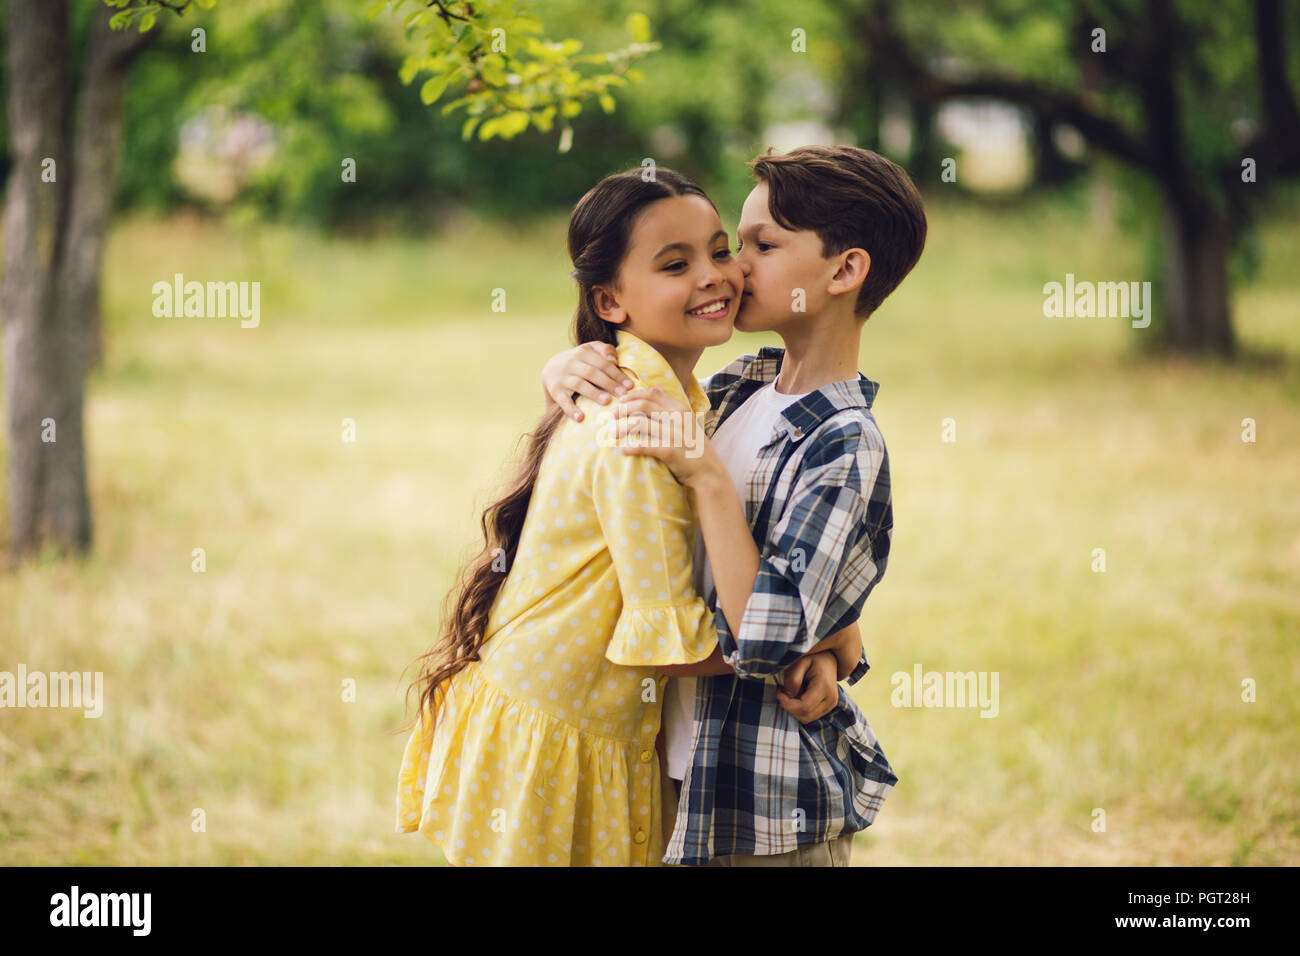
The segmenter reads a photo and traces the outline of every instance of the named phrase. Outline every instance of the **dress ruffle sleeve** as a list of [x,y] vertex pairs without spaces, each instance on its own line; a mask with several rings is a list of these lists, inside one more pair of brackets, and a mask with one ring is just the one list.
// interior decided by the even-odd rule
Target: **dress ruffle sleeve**
[[718,642],[713,612],[700,597],[684,605],[644,606],[624,606],[605,656],[614,663],[630,666],[655,666],[692,663],[708,658]]
[[688,490],[680,484],[664,462],[649,456],[623,453],[618,447],[602,448],[593,467],[592,500],[617,575],[622,602],[619,618],[605,655],[610,661],[635,667],[693,663],[709,657],[718,638],[713,613],[694,588],[694,545],[698,524]]

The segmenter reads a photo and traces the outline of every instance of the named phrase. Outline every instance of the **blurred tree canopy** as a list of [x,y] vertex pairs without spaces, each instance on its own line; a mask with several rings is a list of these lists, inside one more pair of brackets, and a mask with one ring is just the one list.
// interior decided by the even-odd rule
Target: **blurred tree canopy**
[[[169,35],[140,65],[128,107],[129,142],[119,198],[122,205],[170,206],[186,195],[174,173],[184,124],[206,115],[216,127],[247,116],[272,131],[271,156],[242,175],[237,204],[256,213],[336,225],[380,218],[425,228],[442,204],[454,201],[493,213],[518,214],[553,201],[557,177],[588,181],[595,170],[590,152],[557,155],[556,137],[518,136],[528,124],[563,135],[588,99],[604,115],[616,109],[612,91],[629,82],[627,62],[654,49],[648,41],[629,44],[626,27],[611,39],[616,63],[609,69],[605,54],[579,54],[581,41],[542,45],[534,36],[542,27],[537,20],[510,12],[508,3],[477,4],[475,31],[466,30],[449,3],[446,22],[426,8],[402,18],[382,5],[350,0],[289,0],[279,4],[212,3],[209,9],[187,8],[174,17],[167,11],[148,25]],[[541,55],[516,61],[494,52],[473,53],[472,34],[487,44],[533,46]],[[540,85],[555,79],[548,69],[574,80],[563,96],[548,100]],[[450,48],[439,53],[432,39],[418,45],[414,15],[433,17],[428,34]],[[507,87],[507,65],[534,76],[523,93]],[[117,17],[134,14],[137,26],[155,9],[142,5],[119,11]],[[605,65],[580,75],[573,61],[584,55]],[[203,53],[194,52],[188,32],[198,26],[205,32]],[[355,180],[344,181],[339,166],[347,158],[356,164]],[[500,92],[486,89],[474,70],[502,83]],[[493,15],[513,32],[494,38]],[[470,118],[444,117],[448,107],[468,110]],[[509,145],[493,143],[491,135],[516,137]],[[158,89],[182,90],[180,96],[160,98]],[[625,25],[648,30],[644,16]],[[225,142],[234,137],[218,128],[211,132]],[[571,5],[570,23],[581,21],[576,5]],[[420,72],[446,70],[425,79]]]
[[[1235,347],[1230,308],[1233,257],[1250,248],[1254,217],[1280,183],[1300,176],[1300,114],[1294,94],[1300,15],[1280,0],[985,0],[955,4],[938,0],[808,0],[794,7],[779,0],[556,0],[534,7],[522,0],[271,0],[9,0],[2,25],[8,122],[0,149],[6,186],[4,304],[10,371],[11,512],[16,553],[49,536],[80,549],[91,541],[80,427],[85,373],[98,353],[100,259],[111,216],[118,209],[201,203],[248,216],[280,217],[336,228],[353,224],[430,228],[456,208],[515,218],[566,208],[601,176],[652,159],[697,179],[733,214],[751,183],[745,165],[785,123],[797,131],[786,139],[833,138],[868,146],[904,163],[923,190],[941,188],[938,110],[954,101],[1001,101],[1029,117],[1040,183],[1061,182],[1073,169],[1055,149],[1056,134],[1067,130],[1124,167],[1123,186],[1142,213],[1137,226],[1159,234],[1154,342],[1180,349],[1231,354]],[[886,121],[901,105],[910,131],[905,148],[887,146]],[[40,443],[35,425],[51,407],[69,438]]]
[[[835,20],[820,2],[794,13],[777,0],[720,3],[701,8],[686,0],[649,0],[631,5],[621,0],[554,0],[543,7],[545,35],[582,38],[564,41],[574,57],[608,49],[617,60],[611,80],[581,92],[599,106],[565,118],[562,106],[542,104],[528,131],[514,127],[484,142],[480,125],[463,140],[474,78],[467,63],[453,64],[447,87],[430,107],[421,101],[433,66],[405,25],[410,15],[358,0],[294,0],[254,6],[220,2],[176,16],[149,0],[120,12],[159,13],[151,28],[168,34],[138,65],[128,104],[126,155],[118,194],[121,205],[165,208],[189,198],[175,171],[182,125],[220,106],[226,118],[253,115],[274,128],[275,155],[243,178],[235,204],[265,215],[307,220],[330,226],[376,220],[422,228],[448,206],[464,205],[489,215],[517,217],[565,209],[599,177],[650,157],[724,191],[724,198],[738,205],[750,179],[742,163],[761,150],[768,95],[794,62],[811,72],[836,65]],[[480,17],[496,12],[506,23],[518,21],[527,4],[469,4]],[[558,132],[547,135],[537,128],[562,121],[572,123],[574,148],[561,153]],[[808,56],[791,53],[791,33],[796,26],[808,33]],[[342,183],[338,163],[344,156],[356,159],[356,182]],[[189,32],[197,25],[206,30],[206,53],[192,53]],[[427,29],[455,36],[429,7]],[[645,57],[634,70],[625,67],[631,56]],[[454,14],[467,4],[438,4]],[[490,31],[480,27],[479,38],[490,44]],[[490,73],[503,68],[480,58]],[[180,92],[160,98],[160,89]]]
[[1067,126],[1079,133],[1095,153],[1107,155],[1127,167],[1129,191],[1144,205],[1145,218],[1160,230],[1160,261],[1151,263],[1160,307],[1153,341],[1181,350],[1232,355],[1237,345],[1229,309],[1233,250],[1249,246],[1255,215],[1282,180],[1300,178],[1300,116],[1295,93],[1296,62],[1288,62],[1288,52],[1300,49],[1300,18],[1278,0],[1215,2],[1208,0],[993,0],[954,7],[936,0],[831,0],[870,49],[871,69],[905,91],[911,101],[929,106],[956,99],[985,98],[1013,103],[1030,113],[1038,127]]

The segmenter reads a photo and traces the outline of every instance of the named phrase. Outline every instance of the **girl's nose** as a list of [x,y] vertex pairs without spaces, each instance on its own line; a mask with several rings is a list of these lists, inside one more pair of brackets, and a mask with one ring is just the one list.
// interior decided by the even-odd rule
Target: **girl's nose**
[[720,284],[726,281],[726,274],[718,265],[715,261],[710,260],[701,280],[703,287]]

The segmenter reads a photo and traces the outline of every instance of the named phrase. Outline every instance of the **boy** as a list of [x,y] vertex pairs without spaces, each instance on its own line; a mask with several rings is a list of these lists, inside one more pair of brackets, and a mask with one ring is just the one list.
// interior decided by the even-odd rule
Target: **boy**
[[[663,862],[693,865],[849,865],[853,833],[868,827],[897,779],[862,714],[843,690],[827,715],[800,726],[787,711],[790,695],[798,693],[806,655],[859,618],[865,599],[884,573],[892,535],[892,502],[886,446],[869,410],[879,386],[856,371],[863,325],[919,260],[927,223],[916,187],[900,168],[872,151],[846,146],[809,146],[782,156],[764,155],[749,163],[757,182],[744,205],[738,232],[745,289],[735,327],[743,331],[776,331],[786,345],[739,358],[703,383],[711,401],[703,454],[687,458],[682,448],[655,441],[628,452],[659,456],[694,493],[707,554],[729,556],[705,567],[703,594],[717,605],[718,650],[706,662],[662,669],[679,678],[665,702],[663,735],[669,776],[680,780],[678,818]],[[588,344],[554,358],[542,375],[546,389],[571,415],[573,390],[603,401],[601,386],[622,380],[601,344]],[[680,413],[662,393],[640,390],[622,398],[631,414]],[[869,668],[863,652],[847,681],[855,684]]]

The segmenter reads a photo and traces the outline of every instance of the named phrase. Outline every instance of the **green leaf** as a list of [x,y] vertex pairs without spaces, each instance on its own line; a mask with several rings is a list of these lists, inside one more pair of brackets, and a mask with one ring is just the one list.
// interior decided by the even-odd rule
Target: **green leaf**
[[532,115],[532,121],[535,127],[543,132],[549,132],[553,126],[553,119],[557,109],[553,106],[550,106],[540,112]]
[[612,113],[615,109],[615,102],[612,96],[606,93],[601,93],[598,98],[600,104],[605,113]]
[[470,96],[466,96],[455,99],[446,104],[440,109],[443,116],[447,115],[455,109],[468,103],[474,98]]
[[409,85],[420,70],[420,59],[415,55],[408,55],[403,62],[399,72],[399,78],[404,85]]
[[507,113],[501,118],[499,126],[499,134],[504,138],[511,138],[527,128],[530,118],[528,113],[521,111],[512,111]]
[[443,93],[448,83],[448,77],[444,75],[439,75],[430,78],[421,86],[420,97],[423,103],[427,105],[431,104],[437,100]]
[[541,22],[533,17],[526,15],[520,15],[507,22],[506,26],[507,34],[514,33],[540,34],[543,28]]
[[565,117],[575,117],[581,113],[582,108],[580,103],[574,100],[565,100],[560,106],[561,114]]
[[198,7],[204,10],[212,10],[215,6],[217,0],[195,0]]
[[482,141],[489,139],[496,134],[502,119],[500,116],[494,116],[483,122],[478,131],[478,138]]
[[560,45],[556,44],[544,43],[529,36],[526,41],[526,49],[528,53],[543,63],[556,64],[563,62],[565,55]]
[[482,118],[480,117],[470,117],[464,124],[462,128],[462,140],[467,141],[472,135]]
[[139,25],[139,32],[144,33],[149,31],[153,27],[156,22],[156,11],[148,11],[141,19]]
[[627,29],[636,43],[648,43],[651,37],[650,24],[648,17],[644,13],[634,12],[627,17],[626,24]]
[[503,86],[507,83],[504,57],[499,54],[493,53],[482,58],[478,65],[483,79],[488,83],[495,86]]

